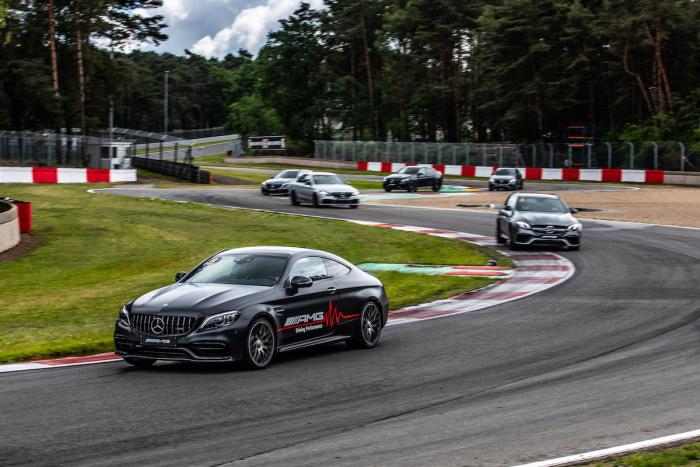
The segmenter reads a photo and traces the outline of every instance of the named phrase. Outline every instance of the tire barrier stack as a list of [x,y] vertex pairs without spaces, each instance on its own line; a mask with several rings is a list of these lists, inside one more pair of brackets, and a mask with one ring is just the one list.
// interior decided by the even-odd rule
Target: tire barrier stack
[[134,167],[165,175],[177,178],[191,183],[204,184],[211,184],[211,176],[210,172],[201,169],[197,166],[191,164],[164,160],[143,158],[144,157],[132,157],[132,164]]
[[20,242],[20,231],[17,206],[7,201],[0,200],[0,252],[10,249]]

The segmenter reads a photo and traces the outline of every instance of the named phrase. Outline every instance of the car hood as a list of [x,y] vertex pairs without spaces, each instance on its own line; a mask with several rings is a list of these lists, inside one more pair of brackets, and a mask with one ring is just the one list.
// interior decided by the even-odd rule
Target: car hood
[[289,183],[294,181],[293,179],[285,178],[271,178],[267,180],[263,183]]
[[344,184],[320,184],[313,187],[319,190],[329,192],[351,192],[356,189],[350,185]]
[[393,174],[386,177],[388,179],[404,179],[413,177],[416,174]]
[[131,311],[136,312],[153,312],[180,311],[199,312],[204,315],[236,309],[262,299],[272,291],[274,287],[260,286],[202,283],[177,283],[152,291],[136,299],[132,304]]
[[519,220],[524,221],[531,225],[565,225],[567,226],[578,222],[575,217],[568,213],[555,213],[533,212],[519,212],[515,220]]

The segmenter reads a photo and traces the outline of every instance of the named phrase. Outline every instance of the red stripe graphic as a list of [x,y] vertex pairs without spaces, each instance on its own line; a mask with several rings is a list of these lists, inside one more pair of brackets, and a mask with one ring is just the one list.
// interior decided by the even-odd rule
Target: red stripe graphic
[[87,168],[87,182],[90,183],[110,182],[110,169],[95,169]]

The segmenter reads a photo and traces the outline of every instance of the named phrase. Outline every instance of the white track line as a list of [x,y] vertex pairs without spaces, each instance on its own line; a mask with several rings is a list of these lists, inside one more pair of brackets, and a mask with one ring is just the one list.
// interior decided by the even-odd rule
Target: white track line
[[700,429],[652,439],[589,452],[557,458],[525,464],[521,464],[513,467],[551,467],[571,465],[600,460],[610,457],[628,454],[637,451],[669,445],[673,445],[684,441],[688,441],[700,437]]

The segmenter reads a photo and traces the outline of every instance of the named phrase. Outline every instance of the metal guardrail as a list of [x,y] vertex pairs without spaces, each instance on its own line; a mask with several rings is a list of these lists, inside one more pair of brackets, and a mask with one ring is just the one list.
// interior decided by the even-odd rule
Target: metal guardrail
[[679,171],[691,170],[700,171],[700,143],[688,144],[673,141],[655,142],[606,142],[590,144],[552,143],[521,144],[505,143],[460,143],[396,142],[334,141],[316,140],[314,153],[315,158],[325,160],[383,162],[465,165],[558,168],[566,167],[644,169]]
[[170,176],[193,183],[202,184],[207,184],[211,183],[211,174],[207,171],[201,169],[197,166],[188,163],[180,162],[176,162],[168,160],[150,159],[142,157],[132,157],[132,163],[134,167]]

